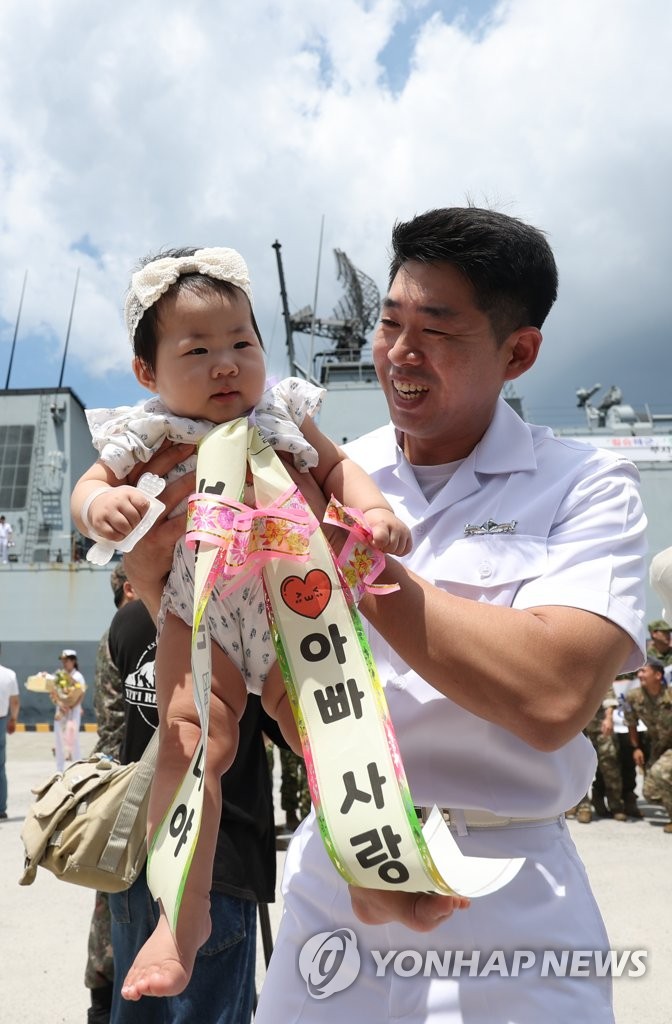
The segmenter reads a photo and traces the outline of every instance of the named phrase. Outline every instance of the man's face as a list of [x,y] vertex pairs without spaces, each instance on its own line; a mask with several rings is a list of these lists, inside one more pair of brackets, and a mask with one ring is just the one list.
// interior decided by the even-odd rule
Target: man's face
[[503,382],[518,376],[533,363],[542,336],[535,328],[526,329],[528,337],[526,352],[534,348],[533,357],[523,365],[519,355],[519,332],[515,332],[498,346],[488,316],[475,306],[472,286],[456,268],[448,263],[425,264],[410,260],[400,268],[384,301],[381,320],[374,339],[373,354],[377,373],[395,425],[404,435],[404,452],[413,464],[437,465],[465,458],[482,436],[490,423]]
[[670,639],[671,635],[670,632],[661,630],[655,630],[650,633],[652,642],[658,651],[666,653],[670,646]]
[[662,684],[662,677],[661,673],[649,665],[645,665],[638,670],[637,675],[640,682],[645,689],[650,690],[657,690]]

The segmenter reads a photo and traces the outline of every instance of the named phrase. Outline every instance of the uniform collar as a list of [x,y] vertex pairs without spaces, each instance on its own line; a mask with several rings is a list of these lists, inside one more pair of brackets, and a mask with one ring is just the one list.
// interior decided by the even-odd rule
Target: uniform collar
[[536,469],[537,465],[532,434],[529,426],[508,404],[504,399],[499,397],[492,421],[483,437],[472,452],[473,468],[476,473],[489,474],[493,475],[521,471],[530,471]]
[[[519,471],[528,471],[536,469],[537,463],[532,435],[529,425],[519,417],[503,399],[499,398],[490,424],[484,435],[465,461],[475,473],[496,475]],[[407,461],[397,441],[396,432],[392,422],[366,435],[367,455],[367,468],[369,472],[392,466],[399,470]]]

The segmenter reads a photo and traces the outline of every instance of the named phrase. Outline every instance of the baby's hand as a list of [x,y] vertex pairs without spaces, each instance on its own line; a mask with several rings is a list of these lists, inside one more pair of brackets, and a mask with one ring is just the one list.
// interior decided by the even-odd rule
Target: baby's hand
[[136,487],[122,485],[108,490],[95,497],[88,510],[88,519],[93,531],[104,540],[113,541],[123,540],[139,523],[149,508],[149,501],[146,495]]
[[412,544],[411,534],[406,524],[396,517],[392,511],[384,508],[370,509],[363,514],[373,534],[373,543],[376,548],[386,553],[401,556],[405,555],[411,550]]

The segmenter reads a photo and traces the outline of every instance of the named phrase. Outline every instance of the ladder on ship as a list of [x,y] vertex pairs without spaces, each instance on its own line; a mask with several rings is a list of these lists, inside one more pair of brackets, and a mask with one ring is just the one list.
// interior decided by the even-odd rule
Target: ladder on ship
[[46,394],[41,394],[39,399],[38,412],[29,477],[28,488],[27,518],[23,557],[24,562],[34,562],[34,553],[36,548],[43,519],[42,502],[42,497],[39,486],[45,454],[45,449],[51,405],[51,397]]

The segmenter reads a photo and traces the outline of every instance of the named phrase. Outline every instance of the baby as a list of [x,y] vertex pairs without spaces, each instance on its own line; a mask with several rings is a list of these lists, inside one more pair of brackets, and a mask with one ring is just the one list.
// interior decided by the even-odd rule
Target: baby
[[[311,416],[318,410],[324,391],[294,377],[267,389],[263,346],[252,310],[252,295],[247,265],[232,248],[180,249],[144,260],[132,279],[124,311],[134,353],[133,370],[139,382],[157,397],[137,406],[87,413],[99,459],[79,480],[72,494],[72,515],[81,532],[112,542],[123,540],[140,522],[150,502],[143,492],[125,482],[134,464],[150,458],[166,440],[196,443],[216,425],[254,413],[256,426],[268,444],[292,462],[287,468],[301,488],[301,475],[328,499],[332,494],[343,504],[361,509],[372,531],[376,548],[401,556],[410,550],[410,534],[369,477],[317,428]],[[221,777],[233,761],[238,741],[238,721],[245,707],[248,691],[261,693],[265,709],[276,718],[289,742],[298,745],[294,721],[275,656],[266,616],[261,579],[227,593],[225,586],[215,588],[206,613],[212,640],[212,672],[208,748],[201,829],[183,897],[175,936],[162,909],[157,928],[138,954],[121,991],[126,999],[177,994],[188,984],[196,953],[210,933],[209,902],[213,861],[221,810]],[[148,833],[150,841],[190,763],[201,733],[193,697],[190,659],[194,585],[192,552],[182,540],[177,546],[162,602],[156,663],[156,683],[160,728],[160,745],[149,810]]]

